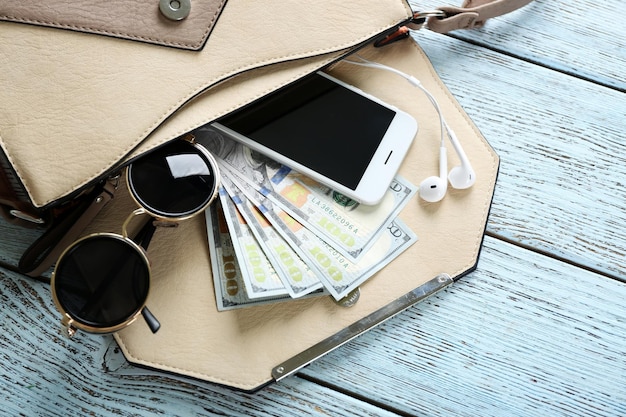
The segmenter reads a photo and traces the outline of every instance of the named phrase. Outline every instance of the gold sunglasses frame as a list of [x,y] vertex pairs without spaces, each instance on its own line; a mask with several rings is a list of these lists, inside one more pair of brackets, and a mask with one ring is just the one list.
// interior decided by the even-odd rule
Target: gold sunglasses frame
[[[67,247],[59,257],[51,277],[51,286],[52,296],[55,306],[62,316],[61,323],[69,337],[73,337],[78,330],[96,334],[107,334],[116,332],[135,322],[140,315],[144,314],[146,320],[156,320],[148,310],[146,306],[150,291],[151,271],[150,263],[145,249],[128,237],[128,227],[132,220],[141,215],[148,215],[155,224],[159,222],[168,223],[176,223],[193,217],[205,211],[215,200],[218,193],[220,182],[220,172],[217,162],[211,153],[198,143],[191,134],[181,140],[187,141],[206,157],[215,178],[214,190],[206,203],[200,208],[187,215],[176,217],[164,217],[144,207],[135,194],[130,182],[128,167],[125,174],[127,189],[138,208],[131,213],[123,223],[121,234],[102,232],[90,234],[77,240]],[[148,290],[143,304],[123,322],[112,326],[100,327],[88,325],[74,319],[62,305],[58,297],[55,284],[55,279],[58,264],[62,261],[67,253],[82,242],[96,237],[105,237],[119,240],[127,244],[137,252],[145,263],[148,273]]]
[[82,330],[89,333],[100,334],[106,334],[118,331],[131,324],[142,314],[142,310],[146,307],[148,297],[149,299],[151,274],[150,262],[144,249],[127,236],[114,233],[101,232],[88,235],[77,240],[65,249],[58,259],[57,266],[68,252],[85,241],[99,237],[105,237],[121,241],[130,246],[137,252],[147,268],[148,274],[148,288],[145,299],[139,308],[121,323],[111,326],[91,326],[74,319],[71,314],[67,311],[58,298],[55,282],[55,278],[57,270],[56,266],[51,278],[51,288],[53,301],[57,309],[62,314],[61,324],[66,331],[69,337],[73,337],[78,330]]

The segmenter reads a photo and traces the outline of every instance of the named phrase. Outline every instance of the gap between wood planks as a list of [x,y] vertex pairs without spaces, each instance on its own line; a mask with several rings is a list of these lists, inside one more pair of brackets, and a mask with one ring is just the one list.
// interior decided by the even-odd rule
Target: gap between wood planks
[[626,93],[626,88],[622,88],[579,74],[563,69],[557,69],[539,61],[531,59],[531,58],[518,55],[482,42],[477,41],[472,39],[468,39],[458,35],[452,34],[446,34],[443,36],[448,36],[459,41],[465,42],[474,46],[480,47],[499,54],[541,67],[550,70],[554,71],[600,86],[622,93]]
[[349,390],[315,377],[298,372],[293,376],[321,386],[355,399],[391,413],[394,413],[401,417],[415,417],[413,413],[408,413],[397,408],[391,406],[387,404],[375,401],[354,391]]
[[625,282],[624,278],[597,269],[574,261],[565,257],[558,255],[547,250],[542,249],[508,238],[496,233],[486,231],[485,235],[523,249],[558,261],[592,273],[623,283]]

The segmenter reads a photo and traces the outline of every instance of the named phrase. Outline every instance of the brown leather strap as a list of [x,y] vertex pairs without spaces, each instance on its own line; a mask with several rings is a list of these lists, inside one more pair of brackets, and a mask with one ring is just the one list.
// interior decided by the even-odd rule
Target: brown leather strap
[[75,208],[59,218],[55,219],[55,223],[50,226],[46,232],[25,251],[19,262],[19,271],[32,277],[38,277],[48,270],[56,261],[65,248],[75,241],[83,230],[109,201],[114,197],[114,193],[117,186],[117,179],[110,179],[93,190],[89,195],[84,197],[84,201]]
[[530,3],[533,0],[465,0],[461,8],[448,6],[439,8],[446,16],[442,18],[438,17],[428,17],[427,22],[428,28],[433,31],[440,33],[446,33],[454,30],[463,29],[471,29],[483,26],[488,19],[511,12]]

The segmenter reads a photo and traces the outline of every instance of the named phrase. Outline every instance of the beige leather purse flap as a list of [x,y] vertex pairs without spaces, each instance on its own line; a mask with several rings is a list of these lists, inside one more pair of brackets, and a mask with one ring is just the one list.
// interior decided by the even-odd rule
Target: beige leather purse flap
[[[404,0],[356,0],[300,2],[230,0],[226,3],[202,51],[192,51],[110,37],[0,20],[0,145],[36,207],[46,206],[99,178],[127,158],[150,149],[202,125],[321,67],[411,18],[413,12]],[[2,10],[13,9],[16,1],[0,0]],[[110,2],[100,2],[105,8]]]
[[0,2],[0,20],[32,24],[94,34],[98,34],[185,49],[197,50],[203,47],[227,0],[207,1],[175,0],[141,0],[127,1],[123,0],[91,1],[46,0],[44,8],[41,1],[33,0]]

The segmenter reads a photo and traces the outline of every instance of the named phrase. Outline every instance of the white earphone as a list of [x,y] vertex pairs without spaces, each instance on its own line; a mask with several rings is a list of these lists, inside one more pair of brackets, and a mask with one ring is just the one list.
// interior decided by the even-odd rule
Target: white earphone
[[[422,181],[419,186],[419,194],[422,199],[428,202],[437,202],[442,200],[447,191],[448,181],[454,189],[466,189],[470,187],[475,183],[476,177],[475,173],[456,135],[446,122],[437,101],[434,97],[416,78],[391,67],[375,62],[367,60],[356,54],[360,61],[343,60],[347,63],[386,70],[394,73],[406,79],[409,83],[423,91],[436,110],[439,116],[441,127],[441,141],[439,155],[439,176],[431,176]],[[448,174],[447,170],[447,149],[445,145],[445,138],[446,134],[451,142],[461,162],[461,165],[453,167]]]
[[442,145],[440,148],[439,165],[439,176],[432,176],[425,179],[419,184],[419,194],[421,198],[428,202],[438,202],[446,195],[448,182],[446,177],[447,171],[447,151],[446,147]]
[[475,173],[463,149],[454,132],[446,126],[446,129],[452,144],[461,162],[461,165],[456,166],[451,169],[448,175],[448,180],[454,189],[466,189],[472,186],[475,182]]
[[432,176],[427,178],[420,183],[419,190],[419,194],[421,198],[428,202],[437,202],[442,200],[447,191],[447,187],[448,181],[454,189],[466,189],[472,186],[475,182],[476,176],[474,171],[454,132],[450,129],[448,125],[443,121],[444,128],[462,164],[452,168],[448,174],[447,169],[447,151],[443,139],[440,147],[439,160],[439,176]]

